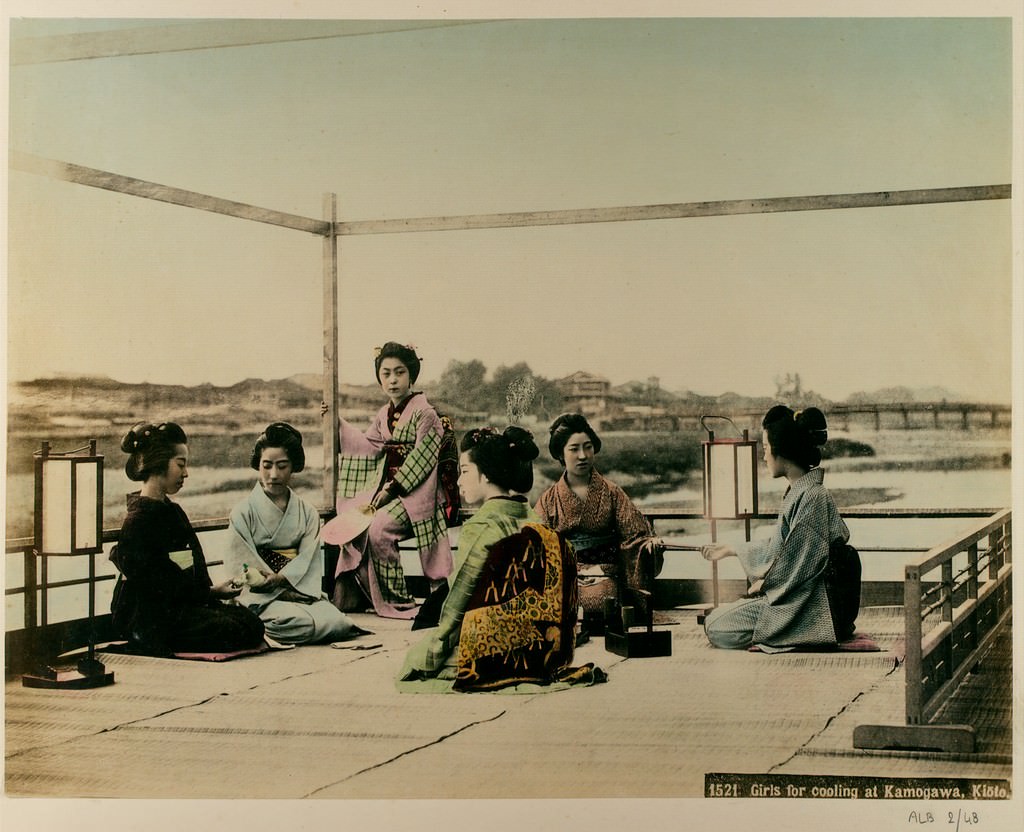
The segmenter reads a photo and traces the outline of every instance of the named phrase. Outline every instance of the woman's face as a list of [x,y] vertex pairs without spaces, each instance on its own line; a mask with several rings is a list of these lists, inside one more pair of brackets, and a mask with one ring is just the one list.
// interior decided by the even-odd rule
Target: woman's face
[[378,373],[378,380],[385,393],[393,404],[397,405],[407,396],[411,386],[411,381],[408,369],[399,359],[390,357],[382,360]]
[[593,442],[588,434],[584,432],[579,432],[571,435],[566,443],[563,454],[563,461],[567,472],[574,477],[589,478],[593,465],[596,452]]
[[188,448],[186,444],[177,444],[164,474],[154,474],[153,477],[162,491],[169,496],[178,492],[184,486],[184,481],[188,476],[187,466],[188,462]]
[[258,470],[259,481],[266,494],[271,497],[283,495],[287,492],[293,473],[292,464],[284,448],[266,447],[261,453]]
[[773,478],[778,478],[784,475],[783,471],[778,458],[774,455],[769,440],[767,431],[765,429],[762,433],[763,456],[769,475]]
[[475,505],[483,502],[486,496],[485,489],[486,480],[475,463],[471,460],[468,452],[461,452],[459,459],[459,473],[458,484],[463,501],[468,505]]

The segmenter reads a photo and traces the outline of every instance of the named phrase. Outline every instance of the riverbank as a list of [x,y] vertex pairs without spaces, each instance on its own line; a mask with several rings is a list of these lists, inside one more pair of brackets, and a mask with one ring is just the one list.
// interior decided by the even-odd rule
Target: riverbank
[[[878,505],[900,499],[904,491],[891,485],[909,472],[1004,471],[1009,479],[1011,438],[1009,429],[979,427],[964,431],[957,428],[844,432],[835,430],[832,436],[871,446],[875,455],[829,459],[824,465],[841,506]],[[690,433],[609,432],[602,434],[603,447],[596,466],[645,507],[669,507],[689,511],[701,510],[700,443],[704,436]],[[244,435],[195,433],[190,436],[191,474],[178,499],[193,520],[226,516],[254,485],[256,475],[247,465],[253,438]],[[30,465],[8,460],[6,537],[26,537],[32,534],[33,477]],[[125,495],[138,487],[126,479],[121,468],[124,456],[118,448],[119,437],[100,437],[99,451],[105,456],[104,526],[117,527],[125,515]],[[322,479],[323,462],[320,435],[309,430],[307,434],[307,469],[295,478],[296,491],[316,505],[323,504]],[[535,467],[535,484],[528,497],[533,501],[560,476],[560,466],[548,456],[543,436],[537,436],[543,452]],[[760,465],[761,511],[773,511],[780,496]],[[19,453],[29,461],[39,442],[24,437],[9,447],[9,453]],[[847,485],[834,481],[837,473],[891,474]],[[81,443],[76,435],[66,441]]]

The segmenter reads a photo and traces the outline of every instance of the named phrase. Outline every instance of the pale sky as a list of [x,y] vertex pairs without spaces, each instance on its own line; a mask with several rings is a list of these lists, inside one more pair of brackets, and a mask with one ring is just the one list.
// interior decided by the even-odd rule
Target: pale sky
[[[341,220],[564,209],[999,184],[1011,182],[1012,60],[1010,18],[913,18],[504,20],[399,33],[17,66],[10,69],[10,148],[318,219],[325,191],[337,193]],[[390,339],[416,344],[424,358],[423,380],[435,380],[450,360],[481,359],[490,369],[523,361],[549,379],[588,369],[618,383],[657,375],[666,389],[772,395],[775,377],[798,371],[805,386],[838,401],[860,390],[940,385],[977,401],[1011,400],[1011,202],[995,202],[341,238],[341,382],[372,383],[372,348]],[[11,171],[8,371],[14,380],[60,373],[103,374],[128,382],[230,384],[247,377],[275,378],[322,369],[321,242],[319,237]],[[103,21],[11,20],[11,38],[102,28]]]

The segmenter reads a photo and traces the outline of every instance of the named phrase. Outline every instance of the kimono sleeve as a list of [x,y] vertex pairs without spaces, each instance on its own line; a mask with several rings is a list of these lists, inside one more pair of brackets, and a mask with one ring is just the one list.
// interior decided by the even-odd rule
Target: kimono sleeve
[[254,525],[248,505],[248,501],[244,501],[235,507],[230,516],[229,524],[232,532],[224,556],[225,566],[231,575],[240,575],[244,563],[253,563],[258,561],[257,546],[252,534],[252,529]]
[[462,623],[468,602],[478,582],[492,540],[490,535],[486,534],[487,526],[479,523],[479,529],[468,523],[463,528],[459,542],[459,553],[466,552],[450,581],[450,588],[441,610],[438,626],[410,649],[400,679],[414,679],[419,671],[433,676],[441,669],[457,647],[461,634]]
[[425,480],[437,468],[443,429],[440,419],[432,408],[426,408],[416,413],[416,443],[394,475],[394,481],[402,494],[408,494]]
[[773,605],[810,581],[820,579],[823,575],[828,562],[830,518],[827,493],[809,491],[803,495],[793,512],[774,558],[765,575],[762,590]]
[[628,547],[634,544],[639,540],[653,535],[653,530],[648,520],[633,503],[623,489],[613,483],[609,483],[615,519],[622,545]]
[[167,540],[170,533],[151,516],[128,515],[122,528],[116,548],[111,557],[120,572],[147,596],[169,604],[182,600],[199,589],[193,587],[193,582],[169,557]]
[[534,510],[543,524],[558,529],[557,500],[555,492],[556,485],[553,485],[541,494],[534,508]]

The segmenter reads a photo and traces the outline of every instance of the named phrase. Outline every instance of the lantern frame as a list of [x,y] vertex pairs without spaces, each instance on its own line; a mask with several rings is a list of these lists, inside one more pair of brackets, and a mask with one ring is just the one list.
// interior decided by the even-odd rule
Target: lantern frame
[[[41,450],[34,454],[35,468],[35,552],[41,556],[77,556],[102,552],[103,492],[103,456],[96,453],[96,443],[94,439],[88,446],[67,452],[52,452],[49,442],[43,441]],[[68,511],[67,524],[55,528],[52,513],[64,508]],[[60,502],[66,495],[55,495],[49,486],[67,486],[66,502]],[[94,479],[86,481],[78,475],[94,468]],[[66,476],[57,477],[55,466],[66,467]],[[91,515],[84,514],[83,502],[94,507]],[[80,499],[84,490],[85,499]]]
[[[89,689],[113,684],[114,677],[96,657],[94,632],[96,563],[95,555],[103,551],[103,456],[96,453],[97,440],[91,440],[88,446],[64,453],[53,452],[48,441],[42,442],[41,450],[35,453],[34,555],[40,559],[41,595],[40,620],[32,648],[38,662],[36,671],[22,675],[23,687],[53,689]],[[45,633],[48,623],[48,557],[66,557],[87,555],[89,559],[88,602],[89,637],[87,654],[78,660],[76,670],[61,670],[46,660]],[[53,514],[62,514],[56,522]]]
[[[749,431],[743,430],[741,439],[716,439],[714,432],[703,425],[703,416],[700,423],[708,433],[708,439],[702,442],[703,472],[703,516],[709,520],[750,520],[758,515],[757,440],[749,439]],[[722,451],[726,454],[726,466],[728,481],[732,487],[723,489],[718,483],[716,473],[721,474],[721,464]],[[726,506],[722,506],[723,494],[728,501]],[[749,491],[740,489],[748,483]]]

